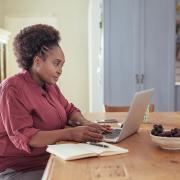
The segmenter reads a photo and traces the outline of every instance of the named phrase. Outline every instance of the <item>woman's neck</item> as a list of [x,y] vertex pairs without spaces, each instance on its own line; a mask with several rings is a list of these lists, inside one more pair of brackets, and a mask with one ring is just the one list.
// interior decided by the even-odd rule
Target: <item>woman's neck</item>
[[34,72],[33,69],[30,69],[29,72],[33,80],[39,84],[42,88],[45,87],[45,82],[39,77],[38,73]]

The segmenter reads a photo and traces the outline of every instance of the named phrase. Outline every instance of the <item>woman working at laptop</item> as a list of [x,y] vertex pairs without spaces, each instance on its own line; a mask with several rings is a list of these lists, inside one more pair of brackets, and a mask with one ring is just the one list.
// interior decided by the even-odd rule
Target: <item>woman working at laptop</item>
[[[64,64],[65,60],[62,48],[58,44],[60,39],[59,32],[51,26],[39,24],[37,25],[29,26],[20,31],[15,38],[14,43],[14,50],[17,60],[18,65],[22,68],[21,72],[3,81],[0,86],[0,146],[0,180],[9,180],[11,179],[16,180],[20,179],[25,180],[39,180],[42,175],[48,159],[49,155],[46,151],[46,146],[62,140],[68,140],[80,142],[93,141],[98,141],[102,140],[102,132],[110,131],[108,126],[102,126],[90,122],[84,118],[79,109],[72,104],[68,102],[56,84],[62,72],[62,68]],[[73,126],[71,128],[63,128],[67,125]]]

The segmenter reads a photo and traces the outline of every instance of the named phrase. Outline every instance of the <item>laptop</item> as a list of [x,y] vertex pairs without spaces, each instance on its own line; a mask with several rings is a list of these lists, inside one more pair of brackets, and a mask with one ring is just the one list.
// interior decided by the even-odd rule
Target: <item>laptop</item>
[[143,121],[145,112],[149,103],[150,103],[150,99],[153,93],[154,89],[148,89],[142,91],[136,92],[134,96],[127,115],[125,120],[124,120],[122,125],[121,128],[113,128],[111,133],[107,133],[103,135],[103,141],[108,142],[116,143],[119,142],[124,139],[137,132],[139,128],[142,121]]

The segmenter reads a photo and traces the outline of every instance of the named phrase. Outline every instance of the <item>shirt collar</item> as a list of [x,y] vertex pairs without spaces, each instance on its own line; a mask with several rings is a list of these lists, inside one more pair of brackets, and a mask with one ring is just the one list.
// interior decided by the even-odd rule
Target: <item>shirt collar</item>
[[32,77],[29,71],[24,69],[19,73],[22,73],[23,76],[26,81],[32,85],[37,87],[38,89],[39,87],[42,92],[45,92],[43,91],[48,92],[49,88],[49,84],[47,83],[46,82],[43,88],[32,78]]

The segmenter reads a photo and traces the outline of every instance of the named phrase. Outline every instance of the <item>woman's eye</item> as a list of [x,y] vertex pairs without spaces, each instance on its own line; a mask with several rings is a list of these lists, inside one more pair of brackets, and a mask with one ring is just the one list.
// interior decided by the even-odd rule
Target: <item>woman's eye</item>
[[55,62],[54,64],[53,62],[54,66],[59,66],[60,63],[59,62]]
[[60,66],[61,67],[65,64],[61,61],[54,61],[53,64],[54,67],[59,67]]

